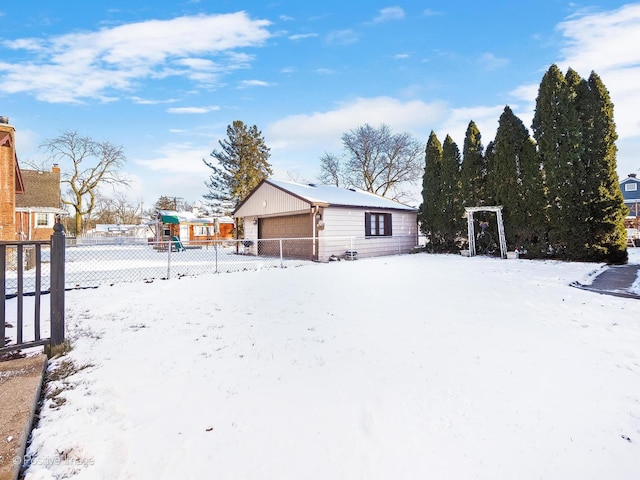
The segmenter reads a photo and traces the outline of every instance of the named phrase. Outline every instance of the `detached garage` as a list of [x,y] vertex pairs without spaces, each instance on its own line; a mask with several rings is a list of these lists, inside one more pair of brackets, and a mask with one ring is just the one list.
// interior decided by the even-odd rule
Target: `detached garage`
[[267,179],[261,182],[234,212],[234,217],[244,220],[244,238],[250,246],[249,253],[256,255],[280,255],[281,250],[284,257],[326,261],[335,257],[344,258],[346,253],[358,250],[358,258],[410,252],[417,244],[417,209],[365,191],[313,184],[305,184]]

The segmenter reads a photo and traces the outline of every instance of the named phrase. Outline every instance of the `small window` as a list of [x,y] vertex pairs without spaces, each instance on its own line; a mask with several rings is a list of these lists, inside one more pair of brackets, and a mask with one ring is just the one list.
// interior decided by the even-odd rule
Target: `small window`
[[633,182],[630,182],[625,184],[625,191],[637,191],[637,183]]
[[392,236],[392,221],[390,213],[375,213],[365,212],[365,236],[369,237],[376,236]]
[[36,213],[36,226],[39,227],[48,227],[53,225],[54,224],[50,223],[50,219],[51,215],[46,213]]
[[194,236],[206,236],[207,234],[207,227],[205,226],[194,226]]

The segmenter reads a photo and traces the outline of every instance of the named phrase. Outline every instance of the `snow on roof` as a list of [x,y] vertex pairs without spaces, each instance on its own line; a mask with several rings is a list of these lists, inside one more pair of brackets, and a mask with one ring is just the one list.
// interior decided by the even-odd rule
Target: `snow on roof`
[[312,204],[317,203],[324,203],[333,206],[368,207],[417,211],[416,208],[401,203],[375,194],[358,189],[350,189],[328,185],[310,184],[302,184],[286,181],[268,179],[267,182],[307,201]]

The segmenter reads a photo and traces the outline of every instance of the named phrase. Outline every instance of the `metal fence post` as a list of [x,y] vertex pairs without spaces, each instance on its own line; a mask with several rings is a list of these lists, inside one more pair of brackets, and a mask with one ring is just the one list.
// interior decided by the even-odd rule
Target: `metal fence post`
[[280,260],[280,268],[283,268],[283,251],[282,238],[280,238],[279,241]]
[[50,261],[51,265],[50,292],[51,337],[50,342],[52,356],[62,352],[60,350],[65,341],[65,247],[66,241],[62,224],[58,222],[53,226],[54,232],[51,236],[51,246]]
[[167,267],[167,273],[166,278],[170,280],[171,268],[171,259],[172,245],[172,241],[171,239],[168,243],[168,248]]

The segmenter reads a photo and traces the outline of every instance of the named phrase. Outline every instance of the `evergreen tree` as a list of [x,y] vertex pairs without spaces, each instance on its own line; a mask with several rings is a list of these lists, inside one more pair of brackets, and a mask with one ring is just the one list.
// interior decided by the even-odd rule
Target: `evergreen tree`
[[486,166],[480,132],[474,121],[470,121],[467,128],[463,148],[463,157],[461,169],[461,177],[462,199],[463,205],[467,207],[481,206],[485,204],[486,199],[485,188],[485,184]]
[[565,78],[556,65],[552,65],[543,76],[536,101],[536,108],[532,126],[541,162],[545,172],[549,204],[549,242],[555,256],[576,259],[575,243],[581,240],[579,234],[583,227],[581,186],[584,172],[582,157],[581,127],[575,102],[575,84],[568,85]]
[[521,181],[520,174],[520,152],[524,139],[528,137],[521,122],[513,113],[510,107],[506,106],[499,120],[499,124],[493,146],[492,161],[487,167],[487,188],[491,193],[496,205],[503,205],[503,217],[508,248],[512,250],[522,241],[520,237],[523,225],[524,216],[521,210],[524,206],[520,204]]
[[494,192],[494,188],[490,188],[488,184],[489,178],[488,179],[489,171],[494,160],[493,160],[495,149],[495,141],[490,141],[485,150],[484,157],[485,170],[484,187],[485,205],[496,205],[495,197]]
[[217,162],[202,161],[213,170],[206,184],[210,192],[203,197],[210,201],[213,208],[216,213],[230,214],[247,195],[263,180],[272,175],[272,170],[268,160],[271,151],[266,145],[261,133],[255,125],[249,128],[241,121],[237,120],[227,127],[227,138],[219,141],[221,150],[215,150],[210,154]]
[[540,166],[534,144],[524,123],[506,106],[500,118],[495,140],[492,146],[491,162],[487,165],[487,189],[497,205],[502,205],[507,247],[513,249],[523,246],[534,256],[538,256],[542,248],[541,243],[545,236],[546,224],[544,213],[546,204]]
[[440,183],[442,166],[442,146],[435,133],[431,131],[426,147],[425,154],[425,166],[424,170],[422,195],[423,201],[420,207],[419,214],[420,227],[423,234],[427,235],[429,242],[429,247],[432,252],[441,244],[441,240],[436,229],[436,223],[439,216],[438,212],[442,209],[442,199]]
[[460,237],[463,225],[463,212],[461,184],[460,178],[461,158],[459,149],[457,145],[449,135],[447,135],[443,144],[440,184],[442,193],[442,208],[439,212],[439,218],[435,221],[439,226],[443,241],[443,246],[446,251],[455,251],[458,246],[456,240]]
[[592,71],[587,82],[583,80],[577,94],[578,108],[581,118],[584,147],[585,182],[584,186],[587,211],[587,223],[584,260],[597,261],[606,261],[612,263],[626,263],[628,255],[626,248],[626,232],[624,228],[624,217],[628,214],[619,185],[616,157],[617,149],[615,143],[617,136],[613,113],[613,104],[610,99],[610,95],[599,76]]
[[546,255],[548,232],[548,220],[547,213],[548,205],[544,180],[544,173],[541,167],[540,160],[534,140],[530,137],[527,129],[527,138],[523,140],[520,156],[521,179],[520,202],[524,206],[523,211],[524,218],[523,223],[524,229],[516,235],[516,247],[524,246],[529,258],[538,258]]

